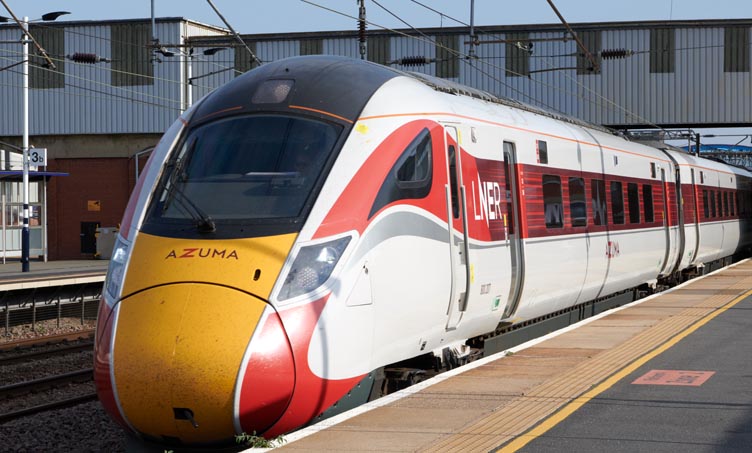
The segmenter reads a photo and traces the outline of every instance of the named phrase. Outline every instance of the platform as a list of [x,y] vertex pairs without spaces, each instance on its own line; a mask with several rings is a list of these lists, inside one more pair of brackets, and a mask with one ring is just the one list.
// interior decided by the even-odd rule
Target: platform
[[19,260],[10,261],[0,264],[0,291],[23,289],[30,287],[49,286],[54,286],[62,284],[85,283],[90,283],[103,281],[108,269],[109,260],[68,260],[43,262],[39,261],[30,261],[29,266],[29,272],[22,272],[21,264]]
[[287,443],[279,451],[331,452],[336,451],[479,451],[750,451],[752,447],[752,365],[749,352],[752,336],[752,261],[746,260],[730,267],[688,282],[673,289],[583,321],[553,334],[470,364],[315,425],[285,436]]

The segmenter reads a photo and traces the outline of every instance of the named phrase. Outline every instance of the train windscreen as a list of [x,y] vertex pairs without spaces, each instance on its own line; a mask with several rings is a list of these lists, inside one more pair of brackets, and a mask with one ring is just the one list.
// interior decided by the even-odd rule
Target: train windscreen
[[149,216],[153,220],[173,221],[187,220],[212,223],[207,228],[214,229],[214,222],[291,218],[300,216],[313,187],[334,147],[341,130],[339,126],[305,118],[279,115],[255,115],[225,119],[202,125],[190,131],[168,161]]

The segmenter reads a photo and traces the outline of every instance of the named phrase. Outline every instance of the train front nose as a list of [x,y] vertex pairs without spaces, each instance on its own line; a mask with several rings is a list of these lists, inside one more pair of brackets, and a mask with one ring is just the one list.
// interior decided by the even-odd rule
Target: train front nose
[[[260,432],[279,418],[290,400],[294,385],[294,364],[289,343],[274,311],[265,302],[246,293],[223,286],[197,283],[181,283],[155,287],[122,300],[113,352],[114,382],[123,415],[135,430],[156,440],[189,443],[208,443],[232,439],[239,426],[237,416],[239,410]],[[250,364],[243,368],[245,355],[252,337]]]

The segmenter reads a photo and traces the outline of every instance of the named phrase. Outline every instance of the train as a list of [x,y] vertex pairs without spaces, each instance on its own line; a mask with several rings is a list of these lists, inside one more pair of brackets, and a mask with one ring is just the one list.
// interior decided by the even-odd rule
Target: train
[[628,292],[660,288],[749,251],[752,214],[752,174],[748,170],[667,147],[648,146],[616,132],[446,80],[343,57],[304,56],[267,63],[218,88],[191,107],[165,133],[149,158],[127,205],[109,265],[98,317],[95,352],[95,380],[100,401],[111,417],[136,439],[167,445],[217,446],[243,433],[273,437],[307,425],[329,411],[372,397],[385,367],[423,358],[459,355],[503,326],[514,326],[585,303]]

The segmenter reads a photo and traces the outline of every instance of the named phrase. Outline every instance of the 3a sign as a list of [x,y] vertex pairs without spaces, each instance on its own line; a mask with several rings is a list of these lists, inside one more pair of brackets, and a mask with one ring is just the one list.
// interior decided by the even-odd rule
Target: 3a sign
[[47,166],[47,148],[30,148],[28,152],[29,158],[29,166]]

